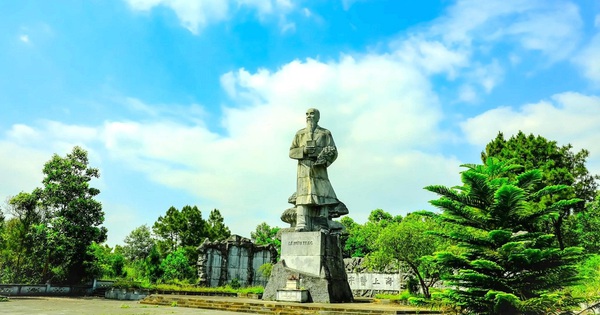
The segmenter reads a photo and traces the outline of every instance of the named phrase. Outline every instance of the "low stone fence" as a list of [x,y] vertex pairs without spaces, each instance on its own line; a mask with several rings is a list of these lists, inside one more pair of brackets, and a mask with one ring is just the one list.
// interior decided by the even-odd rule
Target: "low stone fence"
[[0,295],[9,296],[79,296],[92,295],[97,290],[106,290],[113,286],[114,281],[106,280],[94,280],[93,283],[85,285],[62,285],[40,284],[0,284]]
[[64,286],[42,285],[6,284],[0,284],[0,295],[11,296],[80,296],[89,295],[93,292],[93,288],[90,286],[81,285],[73,286]]
[[105,298],[109,299],[124,300],[139,300],[144,298],[150,294],[149,289],[128,289],[112,288],[105,292]]

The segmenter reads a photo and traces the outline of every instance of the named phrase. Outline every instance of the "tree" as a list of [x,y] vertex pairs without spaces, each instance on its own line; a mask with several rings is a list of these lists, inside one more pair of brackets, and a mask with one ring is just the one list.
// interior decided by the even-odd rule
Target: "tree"
[[586,205],[586,210],[577,214],[574,224],[576,225],[577,233],[579,240],[579,244],[585,248],[587,252],[596,254],[600,253],[600,233],[597,232],[600,231],[600,190],[595,200]]
[[[209,239],[214,241],[217,240],[223,240],[228,238],[231,234],[230,230],[224,223],[224,219],[218,209],[213,209],[210,214],[207,224],[208,224],[208,229]],[[196,246],[200,244],[201,243],[197,243]]]
[[255,244],[260,245],[274,245],[276,248],[279,254],[281,250],[281,241],[277,238],[277,234],[281,228],[277,227],[271,227],[265,222],[260,223],[262,224],[257,225],[255,232],[251,232],[251,238]]
[[186,252],[184,248],[178,248],[177,250],[171,253],[161,262],[160,267],[163,273],[162,279],[167,281],[172,280],[188,280],[193,283],[195,278],[195,270],[189,263]]
[[162,260],[161,259],[160,254],[157,248],[157,244],[151,248],[149,255],[144,259],[143,266],[144,276],[148,278],[152,282],[157,282],[161,278],[163,273],[161,268],[161,264]]
[[201,211],[195,206],[192,207],[188,206],[184,206],[181,211],[181,215],[183,220],[182,229],[180,234],[181,236],[181,245],[184,246],[197,247],[203,242],[205,238],[210,237],[210,230],[209,223],[205,221],[202,217]]
[[543,173],[537,169],[519,173],[520,166],[488,157],[485,165],[462,165],[468,169],[461,174],[462,186],[453,188],[437,185],[424,188],[442,197],[430,202],[444,212],[440,214],[427,213],[441,221],[459,226],[454,232],[437,234],[459,243],[467,251],[461,254],[440,251],[436,256],[439,261],[454,269],[455,273],[446,277],[452,287],[445,296],[469,314],[558,314],[560,309],[576,306],[578,302],[560,289],[577,284],[578,280],[576,264],[583,258],[582,249],[577,247],[558,248],[553,241],[554,236],[535,229],[535,224],[556,216],[567,208],[581,202],[577,198],[556,200],[545,207],[539,207],[539,200],[552,194],[556,195],[569,187],[565,185],[543,186],[538,185],[543,179]]
[[174,251],[177,247],[181,245],[181,239],[180,235],[185,226],[184,218],[179,210],[172,205],[167,211],[164,217],[160,216],[154,224],[152,228],[153,232],[158,238],[158,248],[165,256],[169,253]]
[[598,186],[595,180],[600,177],[591,175],[585,165],[589,152],[584,149],[574,153],[571,145],[560,146],[554,141],[550,141],[543,137],[531,135],[527,136],[520,131],[508,140],[505,140],[503,134],[499,133],[497,137],[487,145],[485,151],[481,155],[483,163],[490,157],[495,157],[501,160],[511,160],[523,166],[525,171],[539,169],[543,175],[542,180],[538,183],[538,187],[553,185],[566,185],[572,187],[572,190],[565,190],[545,197],[540,200],[540,205],[545,206],[561,199],[578,198],[582,201],[569,208],[564,208],[560,215],[550,221],[549,227],[555,235],[560,247],[564,248],[569,243],[566,239],[564,222],[573,212],[578,213],[585,210],[585,202],[590,202],[594,200]]
[[431,258],[435,251],[440,250],[449,246],[448,242],[443,239],[426,233],[430,231],[442,231],[442,226],[430,218],[415,213],[407,215],[401,222],[395,221],[384,227],[377,237],[375,243],[377,250],[368,255],[371,266],[380,270],[395,261],[405,263],[417,278],[423,294],[427,298],[431,298],[429,288],[439,281],[442,273],[446,271],[444,266],[435,263]]
[[38,206],[40,190],[36,189],[32,194],[22,192],[17,195],[9,199],[8,203],[10,212],[13,217],[8,226],[5,236],[7,244],[7,251],[5,254],[5,262],[11,271],[9,278],[11,283],[35,282],[36,278],[36,263],[37,257],[32,255],[35,249],[38,244],[33,242],[32,231],[35,225],[41,223],[43,216]]
[[58,279],[70,283],[78,283],[86,278],[84,270],[84,262],[93,259],[88,253],[88,248],[93,242],[100,243],[105,242],[107,230],[101,226],[104,220],[104,214],[101,203],[94,199],[100,192],[97,188],[90,187],[90,181],[100,176],[98,169],[89,167],[87,151],[75,145],[72,151],[65,157],[61,157],[56,154],[44,165],[43,172],[45,176],[42,182],[44,186],[41,195],[41,204],[50,211],[49,230],[49,245],[52,251],[48,251],[48,258]]
[[180,211],[173,206],[169,208],[164,216],[160,216],[151,228],[158,239],[158,249],[164,257],[175,250],[180,247],[196,248],[199,245],[207,238],[211,240],[221,240],[230,236],[229,228],[224,225],[224,220],[219,211],[215,208],[211,213],[207,221],[202,218],[202,214],[198,207],[186,205]]
[[125,257],[131,262],[143,260],[148,256],[152,247],[155,243],[154,239],[152,238],[150,228],[145,224],[140,226],[133,230],[130,234],[126,236],[124,240],[123,253]]
[[381,230],[391,223],[396,222],[401,222],[402,218],[401,216],[394,216],[380,209],[376,209],[371,212],[367,222],[362,225],[355,223],[354,220],[347,216],[341,219],[341,224],[344,225],[348,233],[348,235],[344,243],[344,257],[364,257],[377,249],[375,242]]
[[102,245],[94,242],[88,248],[88,254],[94,258],[94,260],[86,262],[85,266],[87,274],[96,278],[106,278],[113,279],[116,277],[121,277],[125,276],[125,272],[124,268],[125,262],[123,255],[115,251],[106,244]]

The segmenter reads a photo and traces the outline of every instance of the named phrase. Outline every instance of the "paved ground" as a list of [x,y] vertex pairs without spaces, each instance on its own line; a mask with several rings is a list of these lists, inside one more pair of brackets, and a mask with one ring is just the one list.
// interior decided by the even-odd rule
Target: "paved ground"
[[99,298],[65,298],[43,297],[35,298],[31,297],[23,298],[14,297],[7,302],[0,302],[0,314],[5,315],[114,315],[144,315],[165,314],[186,315],[190,314],[199,315],[215,314],[216,315],[239,315],[240,313],[221,311],[190,308],[147,305],[140,304],[136,301],[124,301],[110,300]]

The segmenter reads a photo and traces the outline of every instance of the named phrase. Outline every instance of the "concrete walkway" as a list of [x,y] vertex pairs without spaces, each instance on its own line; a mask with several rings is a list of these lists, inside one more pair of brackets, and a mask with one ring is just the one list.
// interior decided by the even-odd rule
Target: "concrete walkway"
[[11,297],[8,302],[0,302],[0,314],[5,315],[110,315],[157,315],[161,314],[186,315],[206,315],[210,314],[221,315],[240,315],[235,312],[179,307],[150,305],[145,305],[141,304],[137,301],[125,301],[111,300],[100,298],[70,298],[48,297]]
[[266,301],[254,299],[231,297],[211,296],[178,295],[170,294],[153,294],[140,301],[142,304],[153,305],[178,305],[178,307],[186,307],[198,309],[205,309],[256,314],[294,315],[313,314],[346,314],[350,315],[369,314],[376,315],[421,314],[441,314],[440,312],[426,309],[420,309],[412,307],[395,304],[378,304],[366,302],[358,303],[301,303]]

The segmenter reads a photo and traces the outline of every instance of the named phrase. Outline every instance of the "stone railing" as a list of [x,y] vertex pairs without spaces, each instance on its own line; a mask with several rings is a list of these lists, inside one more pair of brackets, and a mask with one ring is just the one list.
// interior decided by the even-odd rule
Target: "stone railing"
[[86,285],[62,285],[40,284],[0,284],[0,295],[7,296],[80,296],[91,295],[96,289],[103,289],[105,290],[111,287],[114,281],[104,280],[94,280],[93,283]]

